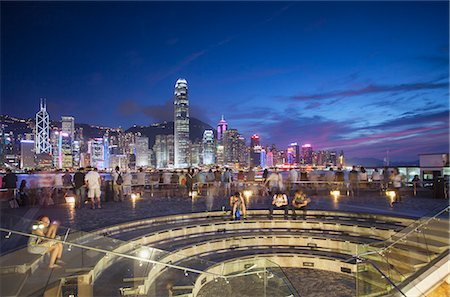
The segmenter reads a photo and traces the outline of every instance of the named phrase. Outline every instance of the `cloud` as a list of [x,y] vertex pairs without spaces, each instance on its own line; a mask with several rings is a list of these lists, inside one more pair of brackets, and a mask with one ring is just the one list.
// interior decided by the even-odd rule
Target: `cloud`
[[449,110],[444,111],[440,111],[431,113],[419,114],[412,114],[404,113],[405,116],[401,117],[391,120],[383,122],[383,123],[367,127],[367,129],[390,129],[407,126],[423,126],[430,123],[437,122],[445,124],[445,122],[448,128]]
[[448,88],[449,86],[448,82],[437,83],[431,82],[426,82],[422,83],[412,83],[408,84],[388,85],[382,85],[372,84],[362,88],[356,89],[351,89],[336,91],[327,92],[305,95],[300,95],[288,97],[292,100],[297,101],[307,101],[314,100],[329,99],[337,97],[350,97],[371,94],[390,92],[405,92],[421,90],[441,89]]
[[[174,113],[173,100],[169,99],[162,104],[146,105],[141,104],[137,101],[132,99],[127,99],[119,103],[117,110],[118,110],[119,114],[125,117],[130,117],[134,116],[138,114],[143,114],[149,118],[149,119],[154,122],[173,121],[174,117]],[[207,123],[210,123],[210,118],[207,116],[207,112],[200,107],[196,105],[190,105],[189,110],[190,116],[201,120]]]
[[200,57],[204,55],[207,51],[208,50],[201,50],[191,54],[179,62],[174,66],[166,71],[160,71],[160,72],[150,76],[149,79],[149,84],[153,84],[179,72],[185,67]]

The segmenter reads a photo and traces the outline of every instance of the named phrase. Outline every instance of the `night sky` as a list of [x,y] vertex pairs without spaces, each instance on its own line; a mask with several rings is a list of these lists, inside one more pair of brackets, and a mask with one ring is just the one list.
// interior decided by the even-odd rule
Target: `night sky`
[[1,1],[1,113],[25,118],[33,117],[38,108],[40,97],[47,97],[50,119],[59,120],[61,115],[73,115],[78,122],[128,128],[133,124],[142,125],[173,119],[173,87],[179,76],[188,80],[191,115],[215,126],[223,113],[231,128],[237,129],[247,137],[254,133],[260,134],[264,145],[275,144],[283,149],[291,142],[312,143],[314,149],[343,149],[347,156],[383,158],[388,150],[392,160],[416,160],[419,153],[449,152],[449,2],[257,2],[167,2],[80,2],[34,3]]

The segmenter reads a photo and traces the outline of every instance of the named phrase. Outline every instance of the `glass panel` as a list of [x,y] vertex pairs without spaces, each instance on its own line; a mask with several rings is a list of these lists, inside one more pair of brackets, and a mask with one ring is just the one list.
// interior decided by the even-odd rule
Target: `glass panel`
[[[131,241],[124,241],[110,237],[115,234],[101,234],[97,232],[84,232],[63,227],[50,221],[50,226],[57,225],[57,236],[53,239],[32,235],[32,229],[43,228],[39,222],[27,220],[17,217],[2,215],[1,220],[2,241],[0,262],[2,269],[2,280],[1,296],[11,295],[30,296],[43,295],[52,292],[58,295],[99,296],[130,295],[142,294],[152,296],[159,296],[166,293],[177,294],[197,292],[203,294],[211,292],[223,292],[227,296],[234,296],[243,289],[243,284],[250,284],[244,287],[260,296],[291,296],[292,287],[278,265],[264,259],[235,260],[221,263],[215,263],[195,256],[198,252],[196,246],[190,246],[170,252],[157,249]],[[57,262],[61,267],[49,269],[50,257],[47,248],[61,245],[63,263]],[[49,245],[42,251],[30,250],[29,238],[46,240]]]

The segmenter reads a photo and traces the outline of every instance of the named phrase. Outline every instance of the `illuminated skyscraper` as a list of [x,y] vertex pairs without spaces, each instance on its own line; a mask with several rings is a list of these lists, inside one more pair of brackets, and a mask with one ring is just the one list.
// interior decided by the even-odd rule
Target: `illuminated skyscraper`
[[184,79],[178,79],[176,83],[174,93],[175,97],[174,104],[174,152],[175,164],[174,164],[176,168],[185,168],[189,166],[189,152],[190,148],[189,135],[189,111],[188,92],[187,81]]
[[292,143],[288,146],[287,153],[287,158],[288,164],[292,164],[291,165],[300,163],[300,148],[298,144],[298,143],[294,142],[296,143]]
[[75,130],[74,117],[66,116],[62,116],[61,118],[62,132],[68,134],[72,140],[73,141],[75,140],[74,135],[75,137]]
[[215,152],[214,137],[213,130],[205,130],[203,134],[203,164],[208,165],[214,164],[215,160],[215,155],[214,150]]
[[149,157],[150,151],[148,146],[149,142],[149,138],[144,136],[137,136],[136,139],[135,153],[136,157],[136,166],[139,167],[145,167],[149,165]]
[[40,102],[40,111],[36,115],[36,127],[35,134],[36,132],[35,138],[36,154],[50,154],[51,150],[50,140],[49,127],[49,115],[46,110],[46,101],[41,99]]
[[228,129],[228,127],[227,123],[224,119],[224,118],[223,114],[222,117],[218,124],[217,129],[217,139],[220,144],[222,141],[224,132]]
[[312,164],[312,148],[311,144],[303,144],[301,150],[301,155],[303,162],[303,164]]
[[34,140],[21,140],[20,145],[21,143],[21,157],[20,168],[23,169],[31,169],[35,167],[36,166],[35,161],[35,157],[34,152],[35,144]]
[[259,135],[255,134],[251,136],[250,151],[250,165],[254,167],[260,166],[261,162],[261,155],[260,157],[261,151],[260,139]]
[[153,150],[155,154],[156,160],[156,168],[169,168],[173,167],[174,161],[174,135],[156,135],[155,141],[155,145],[153,146]]

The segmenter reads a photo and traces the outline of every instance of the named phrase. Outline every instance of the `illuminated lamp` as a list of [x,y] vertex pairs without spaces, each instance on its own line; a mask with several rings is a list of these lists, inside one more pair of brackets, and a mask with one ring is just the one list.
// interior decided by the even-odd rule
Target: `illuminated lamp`
[[75,203],[75,197],[71,196],[66,196],[65,199],[66,203],[73,204]]
[[392,200],[394,200],[396,196],[396,192],[391,190],[387,190],[385,193],[387,197],[388,197]]
[[330,190],[330,195],[334,197],[335,199],[339,198],[340,194],[340,191],[338,190],[332,190],[331,192]]
[[244,197],[247,199],[249,199],[252,195],[253,194],[252,191],[248,190],[244,190],[243,193]]

